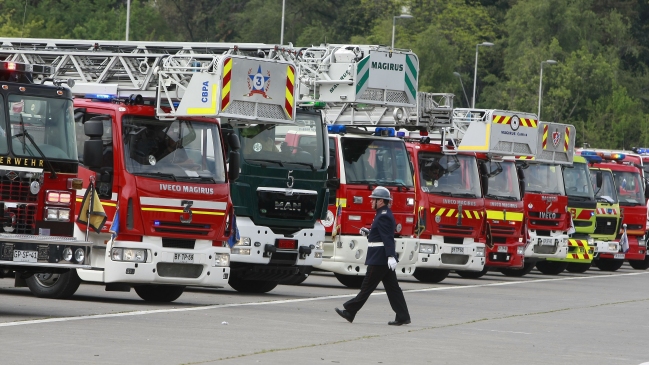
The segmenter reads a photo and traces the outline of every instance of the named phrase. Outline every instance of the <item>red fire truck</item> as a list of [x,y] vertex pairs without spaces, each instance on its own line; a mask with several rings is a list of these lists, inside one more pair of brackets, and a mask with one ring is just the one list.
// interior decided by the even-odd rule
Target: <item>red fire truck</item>
[[[73,221],[76,211],[73,203],[83,182],[77,178],[78,167],[71,93],[69,87],[74,85],[73,80],[63,81],[49,77],[53,71],[50,67],[10,61],[0,61],[0,227],[0,277],[15,277],[15,287],[28,286],[34,295],[43,296],[37,277],[59,276],[76,277],[74,269],[90,267],[89,256],[90,242],[73,238]],[[79,284],[78,280],[58,294],[57,298],[63,298],[72,294]]]

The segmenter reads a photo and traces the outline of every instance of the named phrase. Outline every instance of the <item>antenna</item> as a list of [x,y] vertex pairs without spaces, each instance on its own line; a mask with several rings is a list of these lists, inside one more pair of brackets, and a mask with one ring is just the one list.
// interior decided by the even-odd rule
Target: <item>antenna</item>
[[23,19],[23,23],[21,31],[21,40],[23,37],[24,32],[25,24],[26,17],[27,3],[29,1],[25,0],[24,14]]

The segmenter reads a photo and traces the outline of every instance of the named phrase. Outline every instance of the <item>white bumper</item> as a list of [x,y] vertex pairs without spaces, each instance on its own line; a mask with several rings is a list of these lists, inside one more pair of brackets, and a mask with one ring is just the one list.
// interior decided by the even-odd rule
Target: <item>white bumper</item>
[[[343,236],[339,235],[334,242],[329,241],[325,242],[325,256],[322,261],[316,268],[323,270],[345,275],[365,276],[367,269],[365,263],[368,246],[367,238],[362,236]],[[397,276],[411,276],[414,271],[417,260],[417,253],[419,240],[415,238],[395,238],[395,250],[398,255],[399,261],[396,270]]]
[[[532,258],[557,259],[565,259],[568,252],[568,242],[569,236],[559,231],[551,231],[551,236],[538,236],[535,231],[530,231],[530,242],[526,245],[525,252],[525,258]],[[544,239],[551,239],[553,243],[552,245],[542,244]]]
[[620,246],[619,241],[606,241],[594,240],[594,248],[595,252],[594,252],[596,256],[603,253],[606,254],[612,254],[614,255],[620,253]]
[[[223,287],[227,285],[230,272],[230,266],[216,266],[216,255],[227,255],[228,259],[225,264],[229,265],[229,248],[212,246],[212,240],[196,240],[194,249],[174,248],[162,247],[162,241],[160,237],[150,237],[144,236],[143,242],[121,241],[115,241],[112,248],[125,248],[146,250],[147,255],[146,262],[138,262],[116,261],[112,260],[109,250],[99,247],[93,247],[92,267],[105,270],[78,270],[79,275],[83,280],[107,283],[158,284],[215,287]],[[184,263],[180,262],[176,254],[184,254]],[[97,256],[103,254],[102,260]],[[189,262],[192,254],[192,262]]]
[[[293,237],[286,237],[282,234],[277,234],[273,232],[271,228],[264,226],[256,226],[249,217],[237,217],[237,228],[242,242],[245,237],[250,238],[251,246],[236,246],[232,248],[231,259],[232,262],[268,265],[271,259],[268,255],[264,255],[266,244],[274,246],[276,239],[294,239],[298,241],[298,251],[290,250],[285,251],[281,250],[277,250],[277,252],[293,253],[296,259],[294,264],[300,266],[315,266],[322,263],[322,249],[316,249],[318,242],[323,242],[325,239],[325,232],[324,228],[320,223],[316,223],[313,229],[302,229],[293,234]],[[299,247],[309,248],[312,251],[307,255],[303,255],[299,254]],[[236,253],[237,251],[250,249],[250,254],[240,254]]]
[[[418,270],[432,269],[451,270],[474,271],[482,271],[485,264],[485,244],[477,242],[470,238],[465,238],[462,244],[452,244],[444,243],[442,237],[435,236],[431,239],[420,239],[420,248],[418,255],[418,260],[416,266]],[[422,252],[432,248],[432,253]]]

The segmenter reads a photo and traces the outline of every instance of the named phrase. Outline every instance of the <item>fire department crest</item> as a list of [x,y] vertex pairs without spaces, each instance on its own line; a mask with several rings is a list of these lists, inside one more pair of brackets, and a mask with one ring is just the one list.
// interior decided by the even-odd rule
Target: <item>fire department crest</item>
[[560,142],[560,137],[561,135],[557,128],[552,134],[552,140],[555,147],[557,147]]
[[271,73],[267,70],[265,76],[262,70],[260,65],[255,73],[253,69],[249,69],[247,84],[248,85],[249,93],[243,95],[249,97],[256,94],[261,96],[267,99],[272,99],[267,95],[267,91],[270,85]]

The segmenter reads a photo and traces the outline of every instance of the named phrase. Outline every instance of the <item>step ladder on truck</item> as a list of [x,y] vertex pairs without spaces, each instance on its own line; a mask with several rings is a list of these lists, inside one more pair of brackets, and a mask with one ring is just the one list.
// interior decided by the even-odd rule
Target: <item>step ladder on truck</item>
[[304,49],[281,48],[277,56],[295,60],[299,70],[299,103],[324,104],[323,115],[328,126],[329,190],[328,210],[322,222],[326,231],[322,264],[315,266],[320,270],[332,272],[343,285],[350,287],[360,287],[366,272],[365,260],[368,244],[367,239],[359,233],[360,228],[369,228],[376,213],[371,209],[369,195],[376,186],[383,186],[389,189],[393,200],[391,208],[397,224],[395,233],[396,251],[399,261],[396,271],[398,276],[411,276],[415,268],[418,241],[413,236],[415,192],[412,167],[403,139],[397,138],[395,129],[408,127],[405,108],[415,108],[418,71],[418,57],[409,50],[392,49],[382,46],[358,45],[323,45]]
[[[445,269],[453,269],[461,276],[467,278],[478,278],[484,275],[490,267],[520,267],[523,261],[522,243],[523,211],[522,195],[519,184],[519,171],[514,164],[514,155],[536,156],[537,150],[536,142],[538,131],[536,115],[519,111],[487,109],[469,109],[459,108],[453,110],[451,124],[442,127],[442,140],[447,142],[450,137],[456,153],[474,153],[479,167],[483,207],[479,238],[470,243],[480,246],[477,257],[453,255],[453,249],[458,250],[458,243],[467,244],[467,237],[460,243],[448,230],[453,222],[447,220],[448,214],[438,213],[433,217],[441,233],[432,236],[434,243],[447,251],[440,257],[442,264],[446,259]],[[451,267],[458,259],[480,261],[482,265],[475,265],[469,269],[460,267]],[[468,210],[455,201],[459,198],[442,200],[453,204],[443,207],[447,210]],[[418,272],[424,264],[420,261],[417,267]],[[453,151],[445,147],[446,153]],[[460,232],[454,232],[456,237]]]
[[541,262],[539,270],[549,273],[559,264],[562,273],[568,263],[544,263],[548,259],[555,259],[564,260],[568,252],[569,238],[571,223],[568,208],[568,198],[564,187],[562,165],[571,165],[573,160],[575,128],[570,125],[545,122],[539,122],[539,128],[540,132],[537,141],[537,154],[534,158],[517,157],[517,164],[523,171],[525,178],[524,202],[526,221],[526,231],[525,262],[522,270],[508,269],[501,269],[502,274],[518,277],[527,274],[537,265]]
[[28,287],[35,296],[44,296],[38,282],[42,280],[54,286],[58,277],[70,278],[68,285],[58,294],[57,298],[67,297],[75,291],[80,283],[74,269],[91,268],[89,257],[91,243],[84,239],[75,237],[73,233],[75,210],[74,201],[82,185],[82,180],[78,178],[78,166],[72,107],[72,96],[70,88],[75,82],[52,77],[53,70],[48,66],[5,60],[0,62],[0,228],[0,278],[15,277],[15,287]]
[[[77,271],[82,280],[106,284],[106,290],[128,291],[132,286],[145,301],[173,301],[181,295],[185,286],[225,287],[230,276],[230,251],[226,242],[233,236],[234,211],[229,187],[239,174],[238,139],[230,137],[230,153],[226,156],[223,130],[216,117],[234,118],[256,124],[271,123],[293,124],[293,120],[285,111],[284,99],[246,100],[246,108],[223,114],[222,103],[228,96],[233,104],[243,96],[229,93],[224,80],[228,70],[231,82],[247,83],[251,66],[276,67],[277,77],[285,77],[290,63],[258,58],[260,44],[243,44],[236,48],[229,44],[191,44],[185,43],[60,40],[31,40],[32,44],[3,48],[0,53],[35,63],[55,65],[55,73],[78,80],[74,88],[77,135],[86,136],[80,145],[81,174],[86,188],[93,178],[108,220],[99,234],[91,234],[92,247],[90,269]],[[283,112],[260,116],[256,111],[268,109]],[[120,228],[112,239],[108,227]],[[75,226],[75,235],[83,235],[81,227]]]

